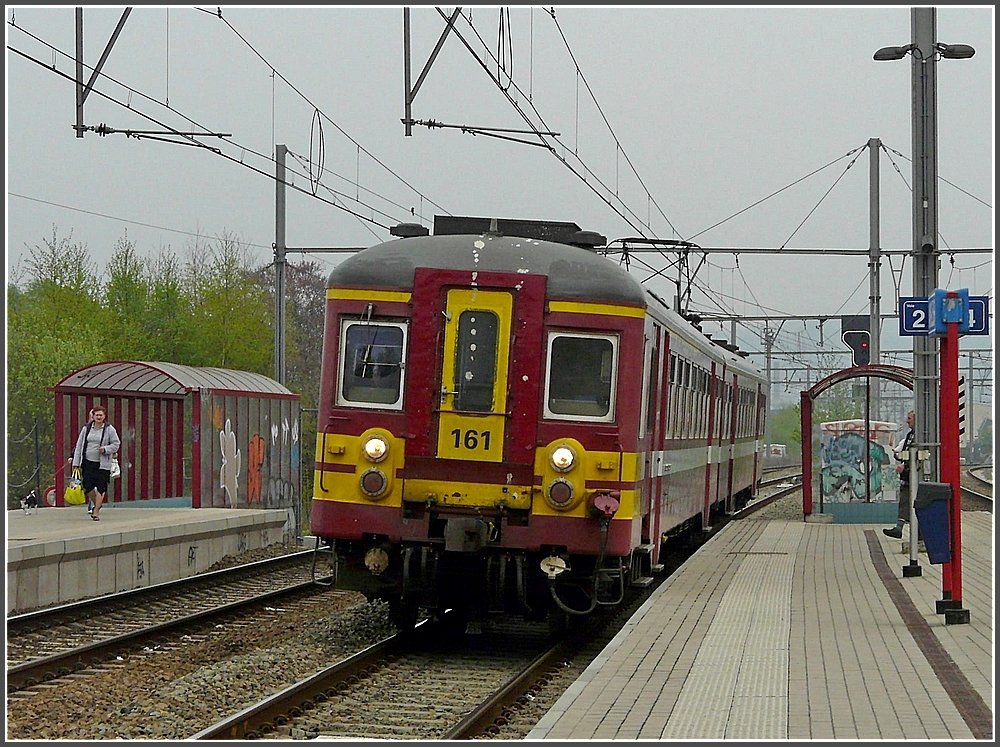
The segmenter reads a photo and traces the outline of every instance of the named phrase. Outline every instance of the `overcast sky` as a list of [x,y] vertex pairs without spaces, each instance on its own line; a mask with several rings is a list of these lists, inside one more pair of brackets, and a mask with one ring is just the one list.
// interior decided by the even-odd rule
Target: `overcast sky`
[[[571,221],[612,239],[638,236],[689,239],[707,247],[869,248],[869,138],[881,139],[881,247],[887,251],[911,249],[911,61],[875,62],[875,49],[911,42],[910,7],[557,7],[485,7],[466,7],[414,98],[411,117],[455,126],[404,131],[404,14],[400,7],[220,7],[134,7],[83,109],[85,126],[160,133],[171,131],[225,133],[225,138],[197,138],[221,153],[153,136],[75,134],[74,7],[6,6],[6,143],[8,279],[31,247],[53,235],[86,244],[101,269],[117,241],[126,236],[147,257],[169,248],[183,256],[196,240],[232,236],[252,247],[262,266],[271,261],[275,230],[274,147],[289,148],[286,243],[290,248],[360,246],[389,239],[387,227],[405,220],[431,226],[435,213]],[[939,219],[942,249],[994,246],[994,8],[982,5],[938,8],[937,40],[974,46],[974,58],[937,62]],[[867,258],[755,255],[710,254],[693,307],[714,313],[814,315],[868,314]],[[993,297],[991,252],[944,256],[938,285]],[[433,6],[411,6],[411,84],[416,82],[446,23]],[[84,62],[96,65],[124,10],[119,6],[84,6]],[[898,295],[911,295],[912,264],[900,257],[882,261],[881,310],[893,314]],[[458,128],[528,130],[523,110],[556,151]],[[815,321],[784,324],[779,343],[789,351],[819,339]],[[890,320],[883,328],[883,349],[912,346]],[[839,325],[825,330],[826,346],[839,346]],[[674,285],[658,279],[650,286],[668,296]],[[641,260],[662,268],[664,258],[641,254]],[[313,254],[329,268],[338,255]],[[991,349],[992,335],[971,342]],[[759,349],[749,334],[740,344]],[[498,133],[538,143],[529,135]],[[632,265],[640,280],[650,273]]]

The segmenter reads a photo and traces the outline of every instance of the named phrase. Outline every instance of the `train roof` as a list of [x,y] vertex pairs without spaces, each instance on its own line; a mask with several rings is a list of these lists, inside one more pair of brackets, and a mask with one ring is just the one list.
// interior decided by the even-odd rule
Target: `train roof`
[[646,308],[692,344],[725,361],[730,369],[759,377],[762,372],[742,352],[701,332],[700,328],[635,279],[626,269],[593,249],[605,243],[605,238],[569,222],[445,216],[435,216],[434,235],[426,235],[427,229],[415,224],[401,224],[392,233],[404,237],[372,246],[353,255],[339,264],[329,275],[328,288],[344,287],[411,290],[415,268],[445,269],[547,275],[547,292],[550,297],[632,304]]
[[664,300],[651,291],[646,291],[650,298],[647,308],[653,316],[660,319],[671,330],[671,334],[679,336],[696,348],[709,351],[712,356],[722,360],[730,370],[739,372],[746,376],[763,377],[761,370],[748,358],[746,353],[722,340],[715,339],[703,332],[696,322],[670,307]]
[[645,307],[647,299],[642,285],[622,267],[589,249],[552,241],[484,232],[476,234],[417,236],[393,240],[367,248],[342,261],[329,275],[328,287],[347,287],[411,289],[416,268],[447,269],[466,269],[473,272],[497,272],[546,275],[549,297],[633,304]]

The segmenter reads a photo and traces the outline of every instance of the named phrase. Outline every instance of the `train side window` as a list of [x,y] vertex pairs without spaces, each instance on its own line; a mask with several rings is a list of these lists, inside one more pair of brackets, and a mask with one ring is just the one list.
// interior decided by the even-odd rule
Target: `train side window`
[[341,325],[340,348],[340,364],[337,399],[337,405],[360,405],[384,409],[398,409],[402,406],[404,357],[406,337],[406,325],[398,323],[378,323],[356,320],[344,320]]
[[612,336],[556,333],[549,338],[545,409],[545,416],[560,419],[596,420],[606,422],[613,420],[615,400],[613,383],[617,375],[617,338]]

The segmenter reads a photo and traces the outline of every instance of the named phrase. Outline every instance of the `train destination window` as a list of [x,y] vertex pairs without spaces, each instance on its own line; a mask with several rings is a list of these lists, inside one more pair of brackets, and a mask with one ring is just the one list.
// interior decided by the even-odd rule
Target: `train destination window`
[[346,320],[342,322],[341,335],[339,386],[337,401],[339,405],[362,405],[386,409],[398,409],[402,402],[402,371],[405,364],[403,354],[405,347],[406,325],[395,323],[375,323],[368,321]]
[[491,412],[493,407],[494,387],[496,378],[497,346],[499,319],[495,313],[482,310],[466,310],[459,315],[457,342],[455,356],[454,408],[459,411],[474,412]]
[[614,416],[614,394],[613,383],[616,378],[616,366],[617,338],[612,336],[557,333],[549,338],[545,416],[554,418],[611,421]]

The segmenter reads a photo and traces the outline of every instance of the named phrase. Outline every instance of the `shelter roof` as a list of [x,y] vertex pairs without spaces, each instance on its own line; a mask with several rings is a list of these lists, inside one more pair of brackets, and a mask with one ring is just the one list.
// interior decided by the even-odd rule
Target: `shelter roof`
[[263,375],[246,371],[212,367],[197,367],[164,362],[122,361],[108,361],[87,366],[68,375],[55,385],[54,390],[77,389],[180,395],[196,390],[223,390],[253,393],[292,394],[290,390],[275,380]]

